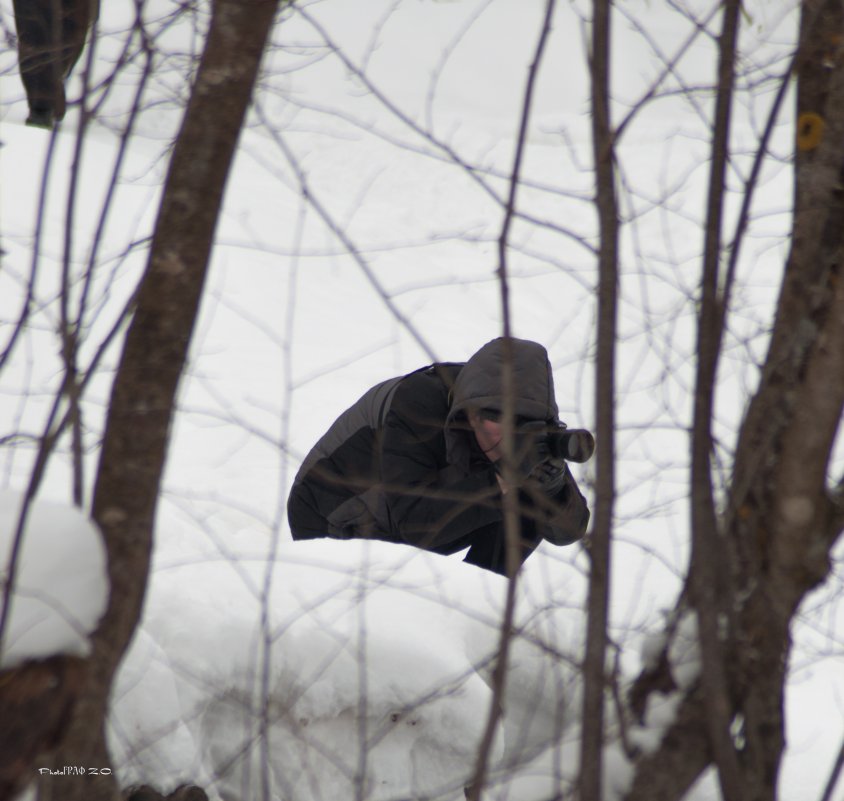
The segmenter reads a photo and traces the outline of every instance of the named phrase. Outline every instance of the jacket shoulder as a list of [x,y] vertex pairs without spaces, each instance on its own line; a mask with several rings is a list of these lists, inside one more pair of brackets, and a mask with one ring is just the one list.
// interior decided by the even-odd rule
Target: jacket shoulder
[[414,372],[404,377],[397,387],[390,407],[390,411],[410,421],[430,424],[435,422],[442,426],[448,413],[451,387],[455,365],[435,364]]

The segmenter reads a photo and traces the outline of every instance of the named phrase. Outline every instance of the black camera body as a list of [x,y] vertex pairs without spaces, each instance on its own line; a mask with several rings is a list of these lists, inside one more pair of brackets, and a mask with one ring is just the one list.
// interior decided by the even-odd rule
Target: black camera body
[[561,458],[567,461],[581,463],[588,461],[594,453],[595,443],[593,435],[586,429],[577,429],[559,428],[548,433],[547,442],[551,455],[555,458]]
[[595,443],[593,435],[586,429],[570,429],[562,424],[547,423],[543,421],[530,421],[517,426],[515,433],[515,455],[517,463],[525,462],[523,466],[531,468],[550,459],[562,459],[566,461],[580,463],[588,461],[594,453]]

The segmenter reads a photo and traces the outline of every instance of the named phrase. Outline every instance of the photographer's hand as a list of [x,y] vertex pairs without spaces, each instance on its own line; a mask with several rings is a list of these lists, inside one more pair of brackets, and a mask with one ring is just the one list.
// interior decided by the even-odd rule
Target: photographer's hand
[[[514,431],[513,448],[513,478],[516,486],[521,486],[528,480],[532,479],[535,472],[542,464],[551,458],[551,454],[548,443],[546,425],[542,422],[531,422],[521,426]],[[498,482],[504,495],[509,487],[502,478],[504,472],[503,457],[494,462]]]
[[560,458],[550,458],[545,461],[536,467],[531,476],[539,485],[544,494],[550,497],[556,496],[561,490],[565,484],[567,471],[565,461]]

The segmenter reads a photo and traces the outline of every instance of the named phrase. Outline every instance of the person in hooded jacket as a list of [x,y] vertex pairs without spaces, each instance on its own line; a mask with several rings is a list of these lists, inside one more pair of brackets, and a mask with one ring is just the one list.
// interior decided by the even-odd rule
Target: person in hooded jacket
[[[502,365],[505,357],[505,340],[501,337],[486,344],[465,363],[437,363],[376,385],[338,418],[305,459],[293,483],[288,502],[288,518],[294,539],[331,538],[372,538],[408,544],[446,555],[469,548],[465,561],[506,576],[506,541],[502,497],[508,490],[500,474],[501,454]],[[589,509],[564,460],[542,456],[521,458],[519,492],[521,564],[544,539],[556,545],[567,545],[583,537],[589,520]],[[550,362],[542,344],[511,337],[509,351],[513,366],[516,425],[560,425]]]

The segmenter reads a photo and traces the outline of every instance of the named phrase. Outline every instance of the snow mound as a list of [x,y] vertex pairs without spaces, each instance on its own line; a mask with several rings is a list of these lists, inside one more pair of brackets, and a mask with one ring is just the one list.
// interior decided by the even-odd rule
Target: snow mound
[[[324,540],[284,544],[273,564],[270,594],[262,592],[268,563],[260,557],[210,560],[156,572],[143,625],[114,685],[109,739],[123,785],[146,782],[167,791],[185,781],[203,785],[212,797],[279,798],[294,801],[352,797],[372,801],[405,798],[460,798],[471,777],[492,697],[491,674],[507,583],[500,577],[455,560],[388,543]],[[556,640],[565,638],[566,623],[552,610],[534,605],[524,594],[520,601],[501,726],[493,750],[495,769],[503,770],[532,759],[556,737],[574,699],[575,671]]]
[[[18,556],[13,589],[0,658],[0,669],[12,668],[25,661],[61,654],[83,656],[89,653],[88,635],[92,632],[104,610],[109,595],[104,546],[98,529],[81,511],[70,506],[39,501],[31,504]],[[10,490],[0,490],[0,594],[5,592],[23,495]]]

